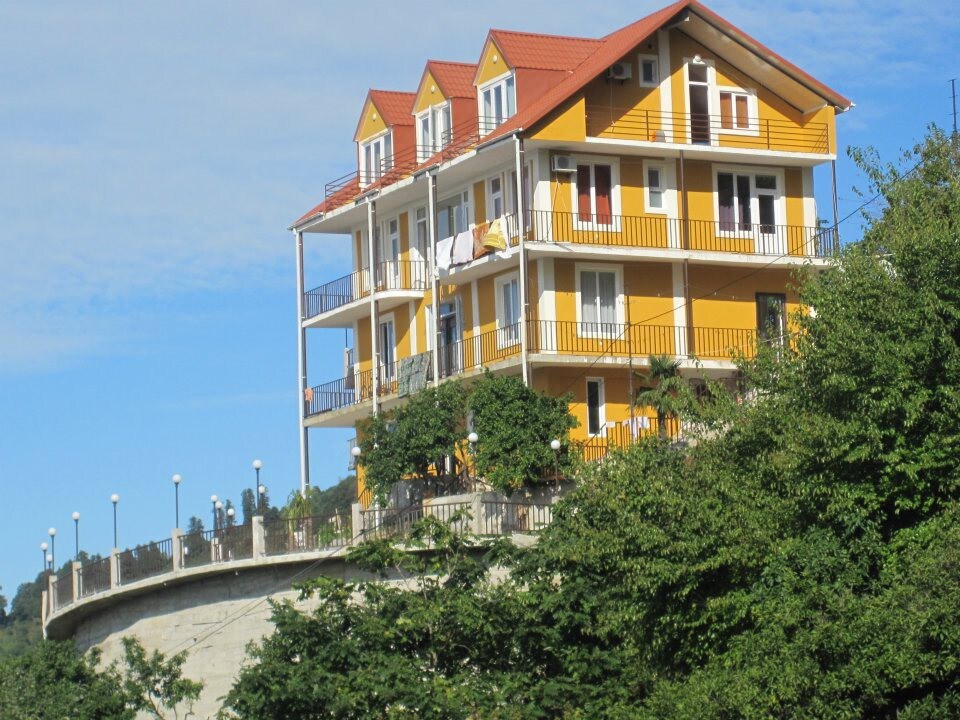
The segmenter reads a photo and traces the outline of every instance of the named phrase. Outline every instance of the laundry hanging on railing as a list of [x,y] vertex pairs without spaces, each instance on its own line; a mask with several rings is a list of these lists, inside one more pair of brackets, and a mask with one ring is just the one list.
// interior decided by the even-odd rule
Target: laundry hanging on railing
[[497,250],[501,251],[506,250],[507,246],[504,217],[499,217],[491,222],[483,238],[482,243],[483,247],[489,250]]
[[436,249],[436,261],[437,267],[444,270],[448,270],[451,266],[451,256],[455,238],[451,236],[437,242]]
[[484,239],[491,225],[491,222],[485,222],[475,226],[472,231],[473,239],[473,259],[477,259],[485,255],[490,251],[483,244]]
[[452,265],[458,265],[467,263],[473,260],[473,236],[472,231],[468,230],[458,233],[454,239],[451,260]]

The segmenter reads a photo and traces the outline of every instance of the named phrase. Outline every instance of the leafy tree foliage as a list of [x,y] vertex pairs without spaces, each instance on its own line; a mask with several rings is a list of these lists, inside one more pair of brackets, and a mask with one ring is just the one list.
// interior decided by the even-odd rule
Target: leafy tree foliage
[[473,414],[473,426],[479,437],[476,452],[477,473],[496,489],[510,493],[526,485],[544,481],[545,472],[558,462],[558,455],[550,448],[550,442],[555,439],[561,442],[561,457],[565,469],[569,467],[569,431],[578,423],[569,411],[569,397],[552,397],[529,388],[516,376],[493,375],[488,371],[476,384],[469,398],[469,407]]
[[610,718],[704,719],[749,718],[954,718],[960,716],[960,228],[960,149],[936,130],[905,157],[908,173],[856,154],[886,205],[858,243],[846,248],[835,266],[801,279],[801,299],[815,311],[796,316],[790,349],[767,346],[742,369],[754,392],[750,403],[717,402],[715,432],[682,449],[655,437],[580,473],[578,487],[555,508],[554,521],[528,551],[472,546],[455,532],[428,519],[406,554],[384,541],[360,546],[352,560],[396,582],[351,584],[324,578],[303,588],[318,604],[308,613],[284,603],[274,607],[277,630],[258,647],[227,700],[239,718]]

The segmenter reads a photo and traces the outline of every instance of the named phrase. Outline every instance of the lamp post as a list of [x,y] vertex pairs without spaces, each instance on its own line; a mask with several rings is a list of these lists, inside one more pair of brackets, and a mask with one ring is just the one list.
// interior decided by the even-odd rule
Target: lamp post
[[56,529],[51,526],[48,530],[48,534],[50,538],[50,547],[51,569],[55,568],[55,541]]
[[172,477],[172,481],[175,487],[175,527],[179,530],[179,486],[182,480],[182,476],[179,474],[174,474]]
[[212,504],[213,530],[216,531],[217,527],[217,511],[218,495],[214,494],[210,496],[210,500]]
[[54,559],[52,554],[51,553],[47,553],[45,557],[46,561],[47,564],[50,572],[53,572],[53,561]]
[[79,562],[79,524],[80,514],[78,511],[74,511],[71,516],[75,524],[75,560]]
[[[260,483],[260,471],[263,465],[262,461],[259,459],[254,459],[252,463],[252,467],[255,471],[255,476],[256,481],[254,487],[257,493],[259,493]],[[255,495],[254,499],[257,503],[257,509],[259,515],[259,495]]]
[[232,506],[226,510],[227,519],[228,517],[227,524],[228,526],[232,525],[232,522],[235,515],[235,510]]
[[555,465],[555,481],[559,486],[559,473],[558,468],[559,456],[559,452],[561,447],[561,443],[558,439],[554,439],[550,441],[550,448],[554,451]]
[[258,514],[263,515],[264,507],[263,509],[264,499],[268,488],[261,484],[258,487],[258,499],[257,497]]
[[[476,479],[475,454],[475,447],[479,437],[475,431],[471,431],[467,436],[467,440],[469,444],[471,460],[473,465],[474,480]],[[470,479],[470,472],[468,466],[468,471],[467,475],[469,481]]]
[[117,513],[117,506],[120,498],[118,494],[115,493],[111,495],[110,500],[113,506],[113,547],[118,549],[118,536]]
[[48,543],[43,542],[39,545],[42,552],[42,556],[43,568],[45,574],[48,568],[47,553],[48,547]]

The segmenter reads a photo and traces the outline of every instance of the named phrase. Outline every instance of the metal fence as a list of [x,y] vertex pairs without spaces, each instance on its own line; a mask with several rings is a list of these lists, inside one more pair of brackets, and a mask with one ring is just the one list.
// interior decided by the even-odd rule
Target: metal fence
[[352,530],[349,516],[336,514],[331,516],[314,516],[302,518],[282,518],[264,522],[264,553],[268,556],[310,551],[320,549],[344,547],[349,544],[352,538]]
[[253,549],[252,526],[247,524],[222,527],[217,533],[215,538],[214,553],[218,562],[253,558]]
[[195,567],[211,563],[213,560],[211,548],[211,543],[217,531],[211,530],[186,534],[181,536],[180,543],[181,565],[186,568]]
[[53,579],[52,584],[54,610],[67,606],[73,602],[73,569],[69,567],[61,570]]
[[79,572],[79,596],[84,597],[111,589],[111,561],[110,556],[93,560],[81,566]]
[[495,536],[517,532],[529,533],[538,532],[552,522],[552,504],[541,504],[519,501],[483,501],[482,506],[482,512],[480,526],[480,535]]
[[409,533],[415,524],[429,517],[435,518],[443,523],[452,525],[453,529],[463,532],[471,532],[470,516],[472,502],[430,502],[399,509],[385,508],[372,508],[361,511],[361,537],[365,539],[403,536]]
[[149,577],[173,571],[172,538],[159,541],[152,542],[118,553],[118,581],[121,585],[135,582]]

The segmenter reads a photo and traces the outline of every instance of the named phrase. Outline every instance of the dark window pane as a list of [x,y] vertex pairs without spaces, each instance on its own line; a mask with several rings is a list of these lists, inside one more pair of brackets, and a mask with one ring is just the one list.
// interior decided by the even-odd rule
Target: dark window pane
[[750,192],[750,180],[749,176],[737,175],[737,189],[738,217],[741,230],[749,231],[751,227]]
[[611,167],[608,165],[594,165],[595,195],[597,222],[601,224],[610,224],[612,221],[610,192],[611,194]]
[[577,165],[577,172],[578,217],[582,221],[592,221],[592,214],[590,188],[591,188],[590,169],[590,165]]
[[720,230],[729,232],[735,230],[734,189],[733,175],[729,173],[719,173],[717,177],[719,213]]

